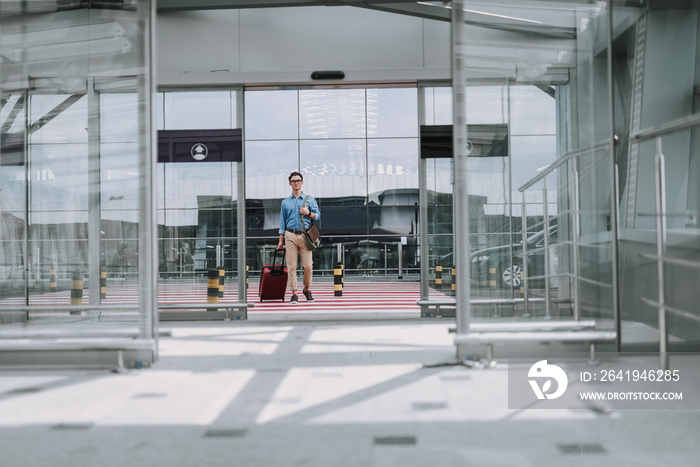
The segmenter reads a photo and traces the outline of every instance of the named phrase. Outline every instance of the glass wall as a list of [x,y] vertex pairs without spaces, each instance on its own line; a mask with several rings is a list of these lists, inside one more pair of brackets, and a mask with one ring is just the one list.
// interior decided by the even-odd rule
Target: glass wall
[[[157,163],[159,246],[159,270],[161,279],[184,279],[195,281],[209,269],[224,267],[228,274],[237,269],[237,243],[238,235],[236,221],[237,199],[237,177],[236,162],[197,161],[192,158],[191,162]],[[236,118],[240,92],[235,90],[224,91],[168,92],[157,93],[158,130],[236,129],[241,127]]]
[[[554,96],[533,85],[473,85],[466,89],[468,136],[471,151],[467,175],[470,211],[470,236],[472,297],[511,297],[521,293],[522,279],[522,262],[516,246],[522,241],[522,222],[519,187],[556,159],[557,108]],[[436,267],[442,267],[442,285],[438,288],[449,294],[452,288],[451,270],[456,266],[453,259],[453,168],[451,159],[427,159],[427,177],[430,259],[430,268],[434,280]],[[452,92],[450,87],[432,87],[425,90],[424,120],[428,126],[452,124]],[[551,212],[556,215],[556,203]]]
[[[418,234],[419,230],[418,199],[419,143],[417,88],[287,89],[262,89],[245,91],[246,219],[249,246],[247,262],[253,274],[269,262],[278,238],[280,202],[291,193],[287,181],[289,173],[298,169],[305,177],[304,190],[318,199],[322,212],[320,225],[325,240],[315,256],[315,272],[330,275],[340,257],[348,274],[396,277],[399,268],[398,253],[400,242],[402,274],[415,274],[416,280],[419,267]],[[534,86],[470,86],[468,96],[475,151],[469,175],[473,210],[471,243],[474,251],[498,247],[506,250],[520,239],[520,212],[510,207],[517,186],[555,159],[556,110],[553,97]],[[159,164],[160,277],[197,277],[216,264],[217,253],[223,255],[227,270],[235,269],[235,209],[231,203],[237,186],[233,163],[193,164]],[[159,92],[159,120],[165,129],[229,128],[241,125],[234,121],[237,93],[229,91]],[[445,286],[449,286],[453,258],[452,165],[450,159],[430,159],[428,166],[428,226],[431,270],[440,265],[445,269]],[[487,267],[475,263],[477,295],[510,295],[520,286],[518,271],[512,273],[509,253],[498,256],[499,279],[495,285]],[[422,105],[426,109],[423,118],[427,125],[451,124],[452,116],[450,87],[428,87]],[[496,141],[489,130],[507,128]],[[208,108],[204,116],[191,108]],[[519,169],[512,176],[511,163]]]
[[[418,219],[418,160],[417,93],[415,87],[403,88],[343,89],[248,90],[245,94],[246,217],[248,250],[247,264],[253,276],[269,261],[278,239],[280,202],[291,193],[287,180],[291,171],[300,170],[305,176],[305,190],[318,199],[322,212],[320,224],[323,234],[323,245],[315,255],[315,272],[331,276],[339,259],[348,273],[396,277],[399,268],[398,251],[401,242],[402,274],[418,273],[417,227]],[[223,264],[228,274],[237,268],[237,243],[235,194],[237,189],[235,163],[158,163],[158,212],[161,279],[190,279],[196,283],[207,270]],[[166,91],[158,94],[158,129],[223,129],[243,126],[235,119],[237,105],[241,104],[239,91]],[[192,109],[208,109],[204,114]]]
[[700,37],[698,30],[700,7],[695,1],[678,4],[652,0],[646,9],[618,6],[613,9],[614,30],[613,43],[615,54],[614,68],[615,160],[619,170],[620,246],[620,298],[622,322],[622,343],[629,348],[659,348],[660,335],[665,333],[669,350],[683,351],[700,342],[700,309],[697,304],[697,285],[700,281],[700,227],[698,221],[700,171],[698,97],[700,81]]
[[330,275],[337,261],[342,261],[347,274],[396,275],[398,271],[397,244],[401,243],[404,272],[417,272],[418,133],[417,114],[417,91],[415,87],[406,88],[251,90],[245,92],[247,210],[250,269],[258,271],[270,259],[269,254],[278,242],[280,202],[291,193],[288,183],[289,173],[299,170],[304,176],[304,191],[317,199],[321,210],[322,249],[314,257],[314,271]]
[[[504,161],[502,173],[509,181],[497,181],[498,167],[469,156],[470,239],[472,280],[492,271],[498,275],[491,285],[510,281],[515,291],[546,304],[529,309],[536,314],[597,318],[600,327],[620,329],[621,349],[659,349],[659,341],[667,336],[669,348],[696,348],[700,329],[695,292],[699,271],[697,224],[698,201],[696,147],[698,69],[698,6],[690,2],[673,3],[652,1],[610,8],[614,3],[572,5],[570,11],[548,9],[546,18],[528,2],[505,2],[511,18],[534,20],[531,27],[522,27],[521,56],[514,61],[508,96],[509,161]],[[476,122],[471,89],[502,64],[485,62],[475,43],[477,25],[468,20],[458,54],[467,77],[466,126]],[[500,199],[510,218],[495,222]],[[511,269],[500,268],[494,257],[510,257]],[[512,238],[501,245],[497,239],[502,231]],[[482,223],[477,209],[483,205],[487,221]],[[435,115],[435,105],[425,104],[428,115]],[[484,201],[471,199],[473,195],[484,196]],[[494,187],[494,192],[484,191],[483,186]],[[503,197],[496,192],[504,185]],[[511,252],[497,250],[506,245]]]
[[[456,91],[460,101],[454,113],[465,122],[458,136],[466,134],[468,159],[466,172],[469,210],[469,257],[473,296],[484,295],[496,298],[524,298],[524,308],[512,307],[512,313],[527,316],[596,316],[610,328],[615,328],[618,308],[617,297],[615,228],[605,220],[615,217],[610,94],[610,13],[603,1],[593,5],[570,5],[566,8],[541,10],[530,2],[514,0],[500,3],[492,8],[469,1],[453,3],[453,21],[461,22],[454,35],[453,78],[462,81]],[[512,56],[503,49],[494,52],[501,60],[488,58],[489,43],[482,40],[489,34],[476,18],[485,11],[500,19],[492,26],[512,32],[500,45],[510,44],[515,52]],[[505,124],[508,143],[504,150],[485,154],[477,147],[485,125]],[[505,75],[508,85],[490,85],[487,91],[480,90],[482,83],[498,82]],[[498,308],[490,312],[499,315]]]
[[[96,317],[117,313],[125,317],[116,333],[150,340],[155,338],[156,302],[153,283],[155,243],[151,243],[155,227],[151,222],[154,191],[150,179],[155,167],[151,162],[151,101],[152,91],[150,27],[152,16],[149,1],[108,7],[70,8],[57,12],[47,4],[29,9],[23,4],[0,9],[0,204],[0,314],[0,323],[40,321],[50,316],[57,323],[69,326],[77,322],[96,329],[103,325]],[[31,333],[31,327],[21,331],[9,325],[0,334]],[[92,329],[84,337],[100,334]],[[65,336],[79,330],[65,330]]]

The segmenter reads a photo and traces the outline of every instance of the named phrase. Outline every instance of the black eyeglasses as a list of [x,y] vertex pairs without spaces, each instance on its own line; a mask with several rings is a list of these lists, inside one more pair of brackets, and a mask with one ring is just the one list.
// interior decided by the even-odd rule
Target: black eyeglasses
[[299,183],[303,181],[300,179],[296,179],[294,180],[290,180],[290,183]]

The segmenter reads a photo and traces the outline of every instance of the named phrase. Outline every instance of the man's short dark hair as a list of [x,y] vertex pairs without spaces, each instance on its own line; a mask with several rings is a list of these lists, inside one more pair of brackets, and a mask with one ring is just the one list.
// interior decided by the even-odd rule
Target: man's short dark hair
[[302,182],[303,180],[303,175],[299,172],[296,171],[292,172],[288,178],[288,179],[291,183],[292,178],[297,175],[301,178]]

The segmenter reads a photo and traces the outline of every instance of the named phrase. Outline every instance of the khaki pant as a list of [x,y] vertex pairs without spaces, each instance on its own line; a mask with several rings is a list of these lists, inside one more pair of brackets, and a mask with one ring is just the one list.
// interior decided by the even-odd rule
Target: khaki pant
[[288,270],[288,280],[290,289],[293,295],[297,290],[297,259],[300,255],[303,269],[304,270],[303,279],[304,289],[311,287],[313,268],[312,251],[307,248],[305,242],[304,234],[297,234],[287,231],[285,233],[286,257],[286,263]]

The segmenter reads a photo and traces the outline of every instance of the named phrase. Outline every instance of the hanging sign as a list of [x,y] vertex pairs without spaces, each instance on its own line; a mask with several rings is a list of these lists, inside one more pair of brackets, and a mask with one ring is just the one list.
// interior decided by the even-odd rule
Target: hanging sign
[[158,135],[158,162],[169,163],[194,162],[242,162],[242,129],[230,129],[228,130],[159,130]]
[[[508,124],[467,124],[467,154],[471,157],[507,157],[509,149],[508,144]],[[453,158],[453,138],[452,125],[421,125],[420,130],[420,153],[421,159],[440,158]]]

